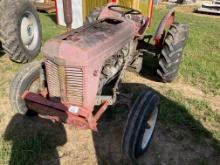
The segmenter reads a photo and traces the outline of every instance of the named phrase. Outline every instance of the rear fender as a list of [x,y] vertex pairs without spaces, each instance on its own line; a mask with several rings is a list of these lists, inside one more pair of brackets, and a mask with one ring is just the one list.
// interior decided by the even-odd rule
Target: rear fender
[[161,49],[165,35],[166,30],[170,28],[170,27],[173,23],[175,18],[175,13],[174,9],[171,9],[164,17],[161,21],[156,32],[154,37],[155,45],[156,47],[160,47]]

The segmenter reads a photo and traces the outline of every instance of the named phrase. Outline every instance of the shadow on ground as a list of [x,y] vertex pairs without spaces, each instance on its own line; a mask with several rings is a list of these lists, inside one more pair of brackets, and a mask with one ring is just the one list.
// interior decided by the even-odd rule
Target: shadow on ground
[[[214,149],[216,146],[220,146],[220,142],[215,139],[209,131],[202,126],[200,122],[194,119],[187,111],[186,107],[160,94],[160,93],[141,84],[122,84],[122,90],[126,93],[132,90],[134,93],[138,93],[144,90],[152,90],[159,94],[161,99],[159,120],[152,143],[149,148],[148,152],[144,155],[136,162],[134,164],[148,165],[167,164],[184,164],[188,165],[193,164],[211,164],[216,165],[220,163],[220,152],[219,148]],[[110,109],[103,117],[98,125],[99,133],[93,133],[93,139],[96,150],[96,154],[98,159],[99,165],[108,164],[122,164],[126,165],[132,163],[124,157],[121,151],[121,141],[123,134],[124,125],[127,119],[129,109],[121,106]]]
[[[174,101],[160,94],[160,93],[142,84],[135,83],[131,84],[121,84],[121,91],[124,93],[133,93],[135,98],[137,94],[144,90],[152,90],[156,92],[161,98],[159,119],[152,143],[149,148],[148,152],[139,159],[135,164],[147,165],[168,164],[184,164],[188,165],[201,164],[206,164],[215,165],[220,164],[220,152],[219,148],[220,144],[207,129],[202,126],[202,124],[189,114],[187,108],[182,104]],[[67,142],[66,132],[62,124],[55,124],[48,120],[37,117],[29,117],[16,114],[11,120],[4,134],[4,140],[12,142],[12,148],[9,165],[38,164],[47,164],[60,165],[60,159],[58,154],[57,147],[62,146]],[[129,110],[126,106],[117,105],[108,109],[101,119],[98,125],[99,132],[92,134],[98,165],[103,165],[107,164],[112,165],[126,165],[131,163],[128,159],[124,157],[121,151],[121,144],[122,134]],[[153,76],[152,71],[145,68],[144,74]],[[78,143],[74,141],[70,143]]]
[[157,73],[156,72],[159,64],[158,63],[158,49],[155,49],[155,46],[151,43],[153,36],[151,35],[148,35],[144,36],[144,41],[139,41],[138,45],[138,49],[143,50],[143,64],[142,69],[140,73],[140,75],[150,80],[154,81],[159,82],[159,77],[157,77]]
[[4,50],[3,50],[1,42],[0,43],[0,57],[4,56],[5,54]]
[[[59,156],[57,151],[57,147],[66,144],[66,132],[62,124],[55,124],[48,120],[38,117],[29,117],[17,114],[12,118],[5,132],[4,136],[4,140],[12,142],[12,146],[10,158],[9,165],[25,165],[38,164],[40,161],[40,164],[48,164],[59,165],[60,163]],[[51,157],[53,159],[47,159]],[[53,161],[51,162],[47,160]]]
[[157,57],[150,55],[145,55],[143,61],[143,66],[144,66],[141,71],[140,74],[142,76],[150,80],[157,82],[159,82],[159,77],[155,76],[157,75],[156,71],[158,66],[158,61]]

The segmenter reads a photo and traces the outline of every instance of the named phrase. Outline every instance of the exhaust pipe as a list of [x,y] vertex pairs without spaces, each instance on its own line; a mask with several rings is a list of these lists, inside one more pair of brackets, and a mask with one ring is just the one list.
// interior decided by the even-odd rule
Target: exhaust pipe
[[67,26],[67,31],[70,31],[72,28],[72,20],[73,22],[72,17],[72,4],[71,0],[63,0],[63,4],[64,14],[64,19]]

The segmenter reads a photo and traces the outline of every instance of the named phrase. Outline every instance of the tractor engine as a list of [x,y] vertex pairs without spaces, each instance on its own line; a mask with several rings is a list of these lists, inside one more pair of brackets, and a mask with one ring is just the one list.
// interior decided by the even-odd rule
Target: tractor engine
[[[136,54],[132,53],[135,52],[137,44],[137,41],[132,40],[130,43],[126,45],[113,55],[113,56],[106,60],[104,64],[101,72],[99,86],[98,90],[98,94],[101,95],[103,87],[108,83],[110,82],[118,76],[124,65],[126,65],[132,62],[132,58],[133,60]],[[134,46],[136,47],[133,47]]]
[[92,24],[86,25],[78,29],[69,32],[63,35],[49,41],[45,45],[43,51],[45,59],[47,84],[48,84],[48,90],[50,99],[56,100],[57,99],[63,103],[86,108],[92,111],[95,104],[96,98],[101,92],[104,85],[116,77],[124,66],[132,60],[135,49],[136,51],[137,40],[141,26],[140,21],[135,21],[129,18],[123,17],[119,14],[108,18],[103,17]]

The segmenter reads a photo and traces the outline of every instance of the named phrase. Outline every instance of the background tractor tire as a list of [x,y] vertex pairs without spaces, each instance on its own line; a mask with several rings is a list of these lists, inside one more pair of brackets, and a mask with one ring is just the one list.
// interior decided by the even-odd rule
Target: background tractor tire
[[157,119],[159,111],[159,96],[155,93],[151,91],[143,91],[136,100],[130,112],[129,113],[127,123],[126,123],[123,137],[122,142],[122,150],[127,157],[128,158],[133,161],[140,157],[142,155],[146,152],[150,144],[154,132]]
[[26,105],[24,100],[21,97],[27,89],[28,90],[35,92],[38,92],[38,86],[40,83],[38,85],[38,81],[40,78],[40,70],[42,67],[42,62],[36,61],[38,62],[32,62],[24,65],[12,81],[10,85],[10,93],[9,98],[10,96],[10,102],[13,110],[17,113],[24,115],[31,112]]
[[168,31],[164,41],[164,44],[159,57],[157,72],[158,75],[160,80],[163,82],[172,82],[176,77],[178,72],[182,57],[184,47],[185,47],[188,36],[188,26],[183,24],[174,23]]
[[41,40],[42,38],[41,25],[38,14],[32,4],[30,0],[0,0],[0,39],[2,43],[2,47],[9,56],[11,60],[20,63],[25,63],[30,61],[34,59],[39,53],[41,49]]

